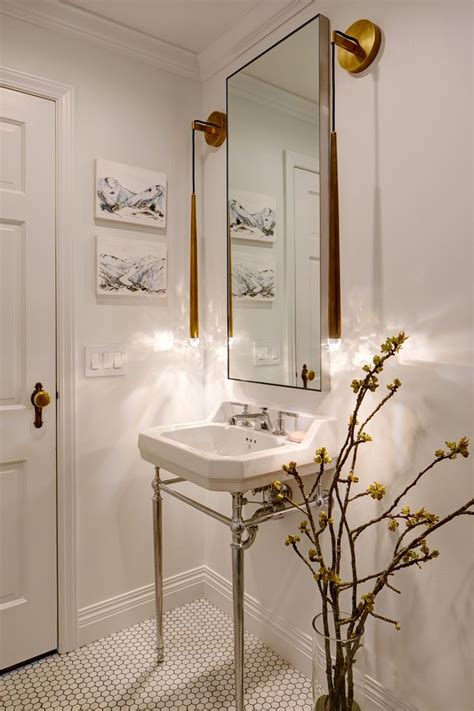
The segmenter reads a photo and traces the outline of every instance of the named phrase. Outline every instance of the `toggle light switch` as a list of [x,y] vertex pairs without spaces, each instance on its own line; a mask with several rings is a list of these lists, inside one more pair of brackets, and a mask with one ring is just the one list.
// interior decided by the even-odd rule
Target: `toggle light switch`
[[93,352],[92,354],[91,352],[91,360],[90,362],[92,371],[93,370],[98,370],[102,368],[102,357],[101,353],[97,352]]
[[281,345],[280,341],[272,339],[260,339],[254,342],[254,365],[261,366],[276,365],[280,365],[281,361]]
[[106,350],[103,354],[103,368],[107,370],[113,368],[114,364],[114,356],[113,352],[107,351]]
[[107,345],[85,346],[85,377],[114,376],[125,375],[127,370],[126,346],[119,344],[107,344]]

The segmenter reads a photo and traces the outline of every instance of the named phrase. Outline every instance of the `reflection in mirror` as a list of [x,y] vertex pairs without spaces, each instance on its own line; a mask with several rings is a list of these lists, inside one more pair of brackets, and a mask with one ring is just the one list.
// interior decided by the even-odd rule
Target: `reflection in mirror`
[[329,22],[319,15],[227,79],[228,149],[229,283],[229,378],[318,390],[325,386],[325,357],[321,347],[322,340],[326,340],[327,243],[328,64],[329,42]]

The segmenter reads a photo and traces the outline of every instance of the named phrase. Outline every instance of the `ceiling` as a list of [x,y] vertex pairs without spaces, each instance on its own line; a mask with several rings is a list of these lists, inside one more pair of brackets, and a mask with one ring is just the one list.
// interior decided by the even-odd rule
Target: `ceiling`
[[319,103],[319,20],[307,24],[278,44],[270,50],[256,59],[244,69],[244,73],[260,80],[315,103]]
[[59,0],[63,4],[77,8],[89,15],[94,15],[135,30],[175,46],[198,54],[238,23],[253,10],[262,6],[266,6],[276,13],[280,10],[292,4],[293,0]]

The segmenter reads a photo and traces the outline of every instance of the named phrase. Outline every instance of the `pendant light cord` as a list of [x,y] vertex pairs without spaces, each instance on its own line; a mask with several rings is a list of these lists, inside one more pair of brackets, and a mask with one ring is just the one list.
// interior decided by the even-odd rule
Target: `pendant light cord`
[[332,42],[332,72],[331,95],[331,102],[332,124],[332,132],[335,133],[336,119],[336,108],[335,93],[336,89],[335,84],[336,79],[335,66],[335,44],[336,43]]
[[192,193],[195,194],[195,130],[196,129],[192,128]]

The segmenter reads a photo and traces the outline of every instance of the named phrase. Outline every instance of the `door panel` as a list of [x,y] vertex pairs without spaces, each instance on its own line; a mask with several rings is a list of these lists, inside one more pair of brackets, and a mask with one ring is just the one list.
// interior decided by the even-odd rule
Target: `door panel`
[[303,364],[315,372],[315,379],[307,382],[308,389],[319,389],[321,372],[320,349],[320,238],[319,230],[320,220],[319,208],[320,177],[318,173],[300,168],[294,168],[295,218],[295,292],[296,350],[297,384],[302,386],[301,375]]
[[2,505],[0,524],[0,559],[2,563],[2,576],[0,580],[0,604],[6,606],[24,604],[27,578],[26,573],[27,560],[24,536],[27,527],[26,480],[25,462],[14,462],[10,464],[4,464],[0,466],[0,500]]
[[[56,388],[55,317],[55,107],[53,102],[6,89],[0,89],[0,668],[5,668],[56,648],[57,641],[56,516],[56,428],[55,395]],[[40,382],[53,396],[52,403],[43,413],[44,426],[39,430],[34,427],[34,411],[30,398],[36,382]]]
[[0,190],[6,190],[14,192],[25,192],[25,127],[24,123],[1,117],[0,120],[0,154],[2,158],[0,166]]
[[25,390],[24,371],[25,337],[25,301],[26,289],[25,278],[23,226],[18,224],[0,223],[0,330],[1,338],[0,361],[0,406],[21,405],[22,394]]

